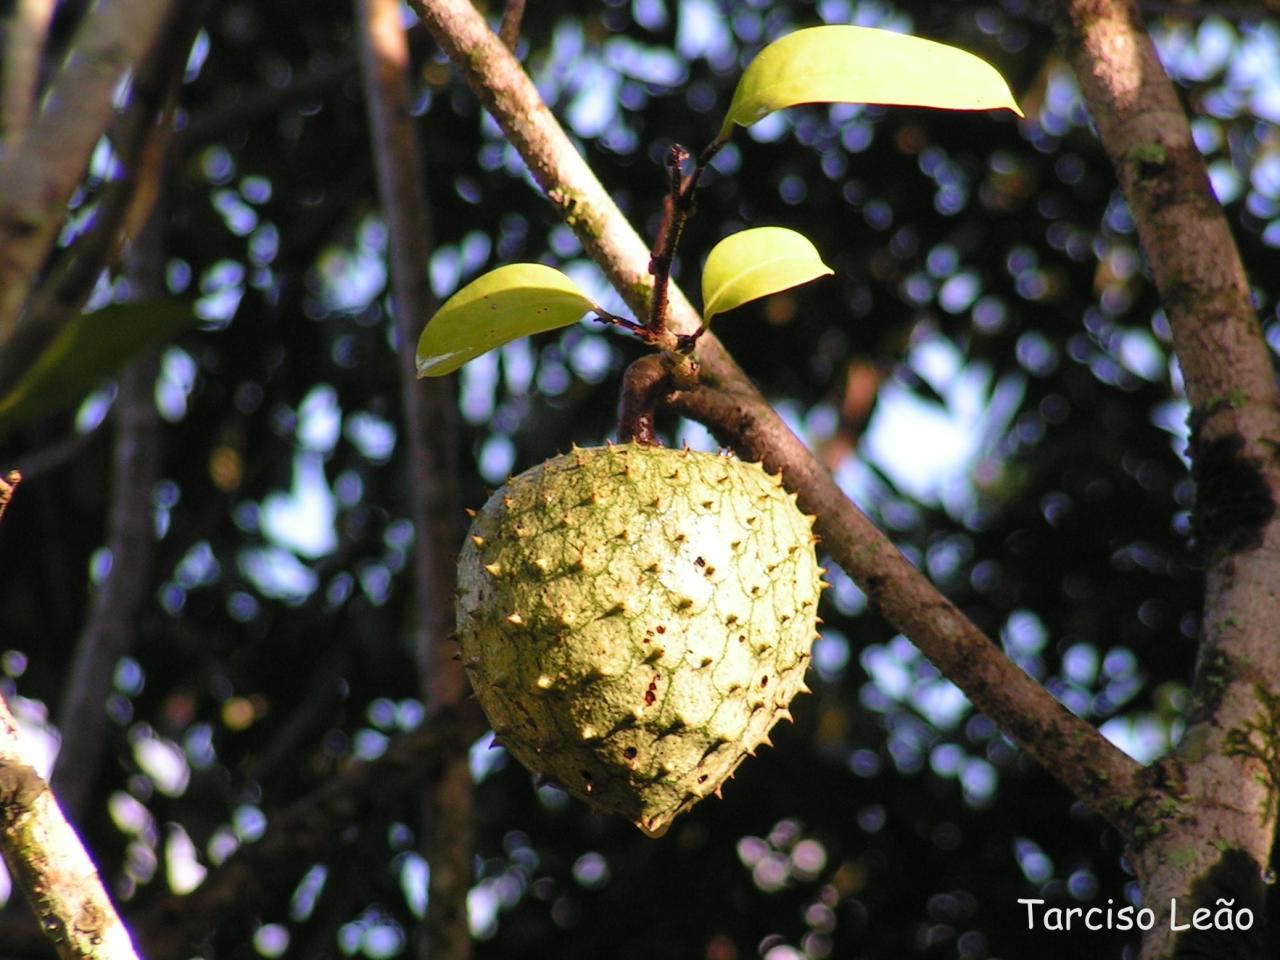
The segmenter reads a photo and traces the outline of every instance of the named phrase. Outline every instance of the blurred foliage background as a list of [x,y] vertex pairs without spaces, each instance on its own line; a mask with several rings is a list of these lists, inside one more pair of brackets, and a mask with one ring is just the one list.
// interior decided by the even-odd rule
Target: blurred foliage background
[[[665,183],[661,159],[673,139],[697,150],[714,136],[743,63],[772,37],[823,21],[889,27],[960,45],[992,61],[1008,78],[1028,118],[844,106],[787,110],[736,136],[704,181],[675,275],[695,292],[700,260],[720,236],[745,225],[781,224],[809,235],[837,276],[720,317],[717,334],[847,490],[979,625],[1059,698],[1145,762],[1176,738],[1194,656],[1200,595],[1178,369],[1129,219],[1041,3],[548,0],[529,5],[518,52],[550,105],[634,223],[651,236]],[[66,679],[97,588],[129,559],[105,548],[113,497],[137,497],[155,532],[144,596],[115,669],[105,753],[78,825],[128,918],[194,885],[279,809],[423,719],[412,646],[410,490],[401,454],[397,348],[387,310],[386,232],[378,204],[349,4],[217,0],[188,58],[159,231],[164,299],[193,306],[199,322],[140,364],[155,478],[144,490],[111,489],[125,394],[113,378],[60,412],[14,427],[0,443],[0,460],[28,477],[1,529],[4,691],[51,753]],[[1135,893],[1113,833],[1018,752],[832,569],[808,696],[768,749],[658,842],[542,787],[483,737],[472,750],[478,842],[470,921],[478,958],[946,958],[1115,956],[1134,947],[1125,933],[1028,933],[1021,896],[1060,906],[1126,904]],[[1160,3],[1144,9],[1242,247],[1270,343],[1280,347],[1280,28],[1260,6]],[[533,189],[519,159],[421,30],[413,31],[413,81],[436,246],[427,268],[437,298],[505,261],[540,260],[563,267],[608,307],[624,309]],[[620,375],[642,346],[587,321],[480,358],[455,376],[462,502],[475,507],[507,476],[575,443],[595,445],[612,435]],[[300,873],[281,870],[249,923],[227,923],[192,952],[214,957],[408,956],[429,866],[415,849],[416,798],[342,836],[338,853]],[[62,241],[71,246],[119,169],[103,141]],[[137,284],[124,274],[100,277],[91,307],[136,300]],[[714,447],[696,423],[663,423],[667,443]],[[11,908],[0,937],[23,922]]]

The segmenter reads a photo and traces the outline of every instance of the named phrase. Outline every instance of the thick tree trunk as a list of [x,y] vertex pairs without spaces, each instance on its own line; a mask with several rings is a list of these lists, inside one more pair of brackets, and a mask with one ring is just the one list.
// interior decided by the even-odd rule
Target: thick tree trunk
[[[1280,727],[1280,650],[1274,642],[1280,572],[1280,529],[1274,504],[1280,491],[1280,415],[1272,360],[1250,299],[1248,283],[1226,219],[1211,190],[1206,170],[1175,92],[1131,0],[1061,0],[1070,55],[1097,130],[1117,174],[1168,317],[1191,411],[1193,472],[1197,485],[1195,539],[1206,564],[1206,594],[1191,713],[1182,743],[1160,765],[1128,839],[1128,856],[1139,876],[1145,902],[1159,917],[1143,942],[1143,960],[1177,956],[1259,956],[1263,874],[1271,857],[1279,795],[1275,740]],[[1240,933],[1241,910],[1252,914],[1253,931]]]

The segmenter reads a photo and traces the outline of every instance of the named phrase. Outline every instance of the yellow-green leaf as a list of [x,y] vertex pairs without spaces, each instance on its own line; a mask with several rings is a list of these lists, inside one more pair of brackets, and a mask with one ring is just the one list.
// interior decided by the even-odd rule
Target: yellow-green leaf
[[733,125],[749,126],[774,111],[799,104],[841,102],[902,105],[964,110],[1007,109],[1022,115],[1003,77],[984,60],[959,48],[920,38],[872,28],[835,25],[799,30],[770,44],[753,60],[741,77],[717,141],[724,142],[732,135]]
[[189,304],[172,300],[114,304],[90,313],[77,314],[68,322],[9,392],[0,399],[0,437],[24,423],[80,401],[86,393],[138,356],[195,324],[196,318]]
[[781,227],[759,227],[738,232],[720,241],[708,255],[702,274],[703,318],[706,323],[715,315],[732,309],[744,303],[832,274],[833,270],[826,265],[811,242],[800,233]]
[[454,294],[427,323],[417,345],[416,364],[419,377],[444,375],[454,371],[470,360],[503,344],[527,335],[570,325],[597,307],[566,275],[555,269],[538,263],[518,263],[504,266],[483,275]]

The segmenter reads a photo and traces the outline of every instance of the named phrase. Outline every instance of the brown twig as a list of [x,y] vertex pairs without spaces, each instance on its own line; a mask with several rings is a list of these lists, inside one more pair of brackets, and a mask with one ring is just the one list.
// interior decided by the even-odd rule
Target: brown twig
[[[649,272],[653,277],[653,293],[650,303],[648,326],[656,342],[661,342],[667,331],[668,292],[672,265],[685,227],[695,208],[695,192],[701,177],[711,160],[724,144],[715,142],[699,155],[691,171],[685,176],[683,169],[690,157],[689,152],[680,144],[673,144],[669,149],[666,161],[668,173],[668,191],[664,199],[661,219],[649,260]],[[700,327],[695,333],[684,335],[676,345],[677,352],[686,353],[692,350],[705,328]]]
[[631,442],[653,446],[658,444],[655,423],[655,412],[663,394],[672,388],[670,363],[663,354],[649,354],[634,361],[625,372],[621,394],[619,414],[619,440],[624,443]]
[[514,54],[517,48],[522,20],[525,7],[525,0],[506,0],[504,12],[499,31],[499,36],[505,46]]

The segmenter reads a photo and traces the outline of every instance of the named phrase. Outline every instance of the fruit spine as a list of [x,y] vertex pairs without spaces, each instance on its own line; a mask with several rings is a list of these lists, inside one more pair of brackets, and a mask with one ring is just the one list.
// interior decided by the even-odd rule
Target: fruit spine
[[547,461],[508,481],[477,513],[460,557],[457,613],[462,662],[500,742],[528,769],[600,809],[625,816],[650,835],[661,835],[677,815],[720,787],[746,755],[754,753],[800,690],[815,630],[821,579],[809,518],[797,509],[794,496],[758,465],[718,455],[634,445],[579,449]]

